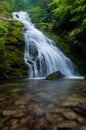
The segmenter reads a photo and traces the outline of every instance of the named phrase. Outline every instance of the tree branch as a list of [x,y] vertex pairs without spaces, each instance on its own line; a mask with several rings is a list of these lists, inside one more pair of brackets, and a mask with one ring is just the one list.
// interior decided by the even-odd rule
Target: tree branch
[[1,19],[9,21],[15,21],[17,20],[7,18],[2,16],[0,16],[0,20]]

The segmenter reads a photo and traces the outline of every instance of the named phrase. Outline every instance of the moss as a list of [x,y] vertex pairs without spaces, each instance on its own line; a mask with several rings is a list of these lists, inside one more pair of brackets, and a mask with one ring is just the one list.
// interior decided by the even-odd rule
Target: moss
[[8,22],[3,20],[1,21],[0,22],[0,27],[2,27],[2,31],[0,31],[0,70],[1,74],[0,75],[0,79],[3,78],[20,78],[25,77],[27,76],[27,72],[23,57],[23,40],[21,31],[22,29],[22,24],[19,22]]
[[60,71],[56,71],[56,72],[49,74],[46,78],[46,80],[54,80],[59,79],[65,77]]

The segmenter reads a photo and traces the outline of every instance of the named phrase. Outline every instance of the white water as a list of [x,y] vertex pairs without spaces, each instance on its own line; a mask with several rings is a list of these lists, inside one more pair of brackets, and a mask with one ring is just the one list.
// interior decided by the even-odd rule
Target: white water
[[14,19],[18,20],[24,24],[23,32],[25,40],[25,45],[24,58],[26,65],[27,63],[29,76],[31,78],[45,77],[49,74],[56,71],[61,71],[65,76],[66,77],[75,77],[79,75],[70,59],[65,56],[61,51],[59,48],[57,48],[54,42],[55,41],[53,41],[47,37],[33,25],[30,19],[28,14],[25,12],[19,11],[21,12],[14,12],[13,15]]

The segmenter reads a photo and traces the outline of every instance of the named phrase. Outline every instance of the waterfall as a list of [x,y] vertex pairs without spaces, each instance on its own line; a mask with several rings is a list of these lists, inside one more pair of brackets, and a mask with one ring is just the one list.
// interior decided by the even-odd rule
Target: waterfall
[[65,75],[65,77],[77,76],[78,74],[78,73],[75,68],[75,67],[69,58],[65,56],[62,52],[56,45],[54,41],[45,36],[42,32],[37,29],[31,21],[29,16],[27,12],[19,11],[21,12],[16,12],[12,13],[14,19],[18,20],[24,24],[24,27],[22,31],[24,36],[25,42],[24,58],[25,62],[28,67],[28,71],[29,75],[30,78],[45,77],[49,74],[56,71],[59,71]]

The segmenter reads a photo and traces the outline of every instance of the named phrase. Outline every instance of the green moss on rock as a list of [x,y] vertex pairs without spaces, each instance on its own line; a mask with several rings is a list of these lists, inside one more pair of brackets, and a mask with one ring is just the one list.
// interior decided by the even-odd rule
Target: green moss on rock
[[23,37],[21,32],[22,28],[22,24],[19,22],[9,22],[3,20],[1,21],[0,22],[0,30],[1,28],[0,33],[0,73],[1,71],[0,75],[0,79],[5,78],[22,78],[27,76],[27,70],[24,62],[23,55],[24,49],[23,51],[24,45]]
[[65,77],[60,71],[56,71],[56,72],[49,74],[46,78],[46,80],[54,80],[59,79]]

